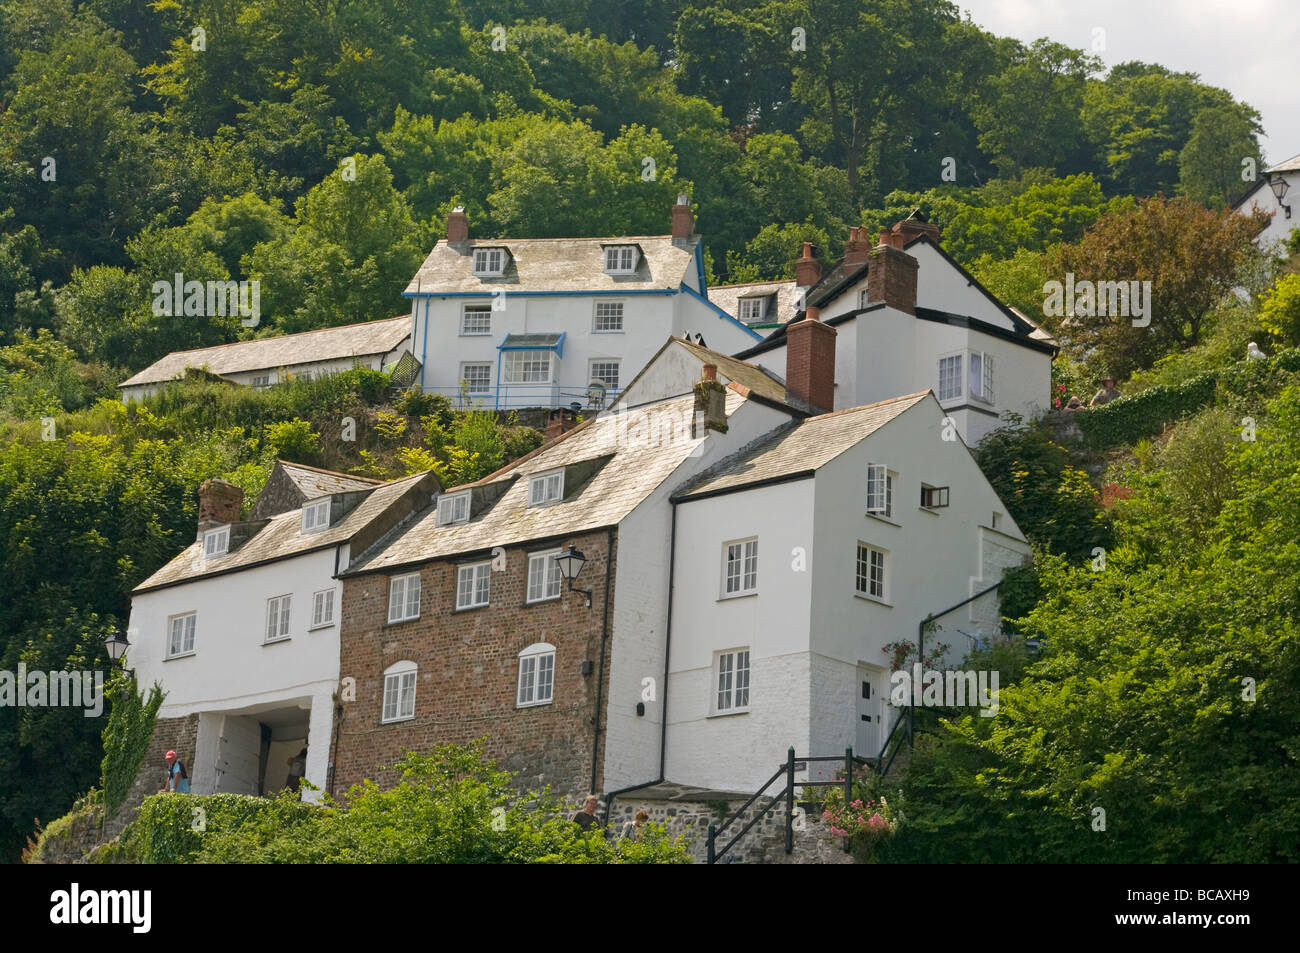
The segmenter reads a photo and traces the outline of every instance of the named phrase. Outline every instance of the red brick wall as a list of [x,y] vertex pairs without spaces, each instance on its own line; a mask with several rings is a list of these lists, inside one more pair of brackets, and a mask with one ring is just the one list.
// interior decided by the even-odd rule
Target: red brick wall
[[[576,585],[593,590],[591,609],[564,584],[558,600],[526,606],[528,551],[515,546],[506,550],[506,569],[492,572],[489,607],[455,612],[457,564],[441,561],[421,566],[421,606],[418,620],[387,624],[389,574],[367,575],[344,579],[341,615],[341,678],[356,679],[356,700],[344,702],[335,756],[334,796],[344,798],[350,786],[367,777],[386,789],[397,782],[396,772],[380,770],[400,759],[405,748],[425,753],[436,746],[485,738],[484,751],[503,768],[518,772],[520,787],[550,785],[558,793],[585,794],[591,782],[592,749],[609,543],[606,531],[568,538],[551,549],[573,543],[587,558]],[[543,640],[556,647],[553,703],[517,709],[518,652]],[[384,669],[403,659],[418,663],[414,720],[381,725]],[[607,657],[603,673],[605,705],[609,690]],[[583,660],[592,661],[593,674],[581,675]],[[615,575],[610,574],[611,618]]]
[[[867,277],[867,300],[869,304],[883,301],[889,306],[908,314],[916,315],[917,273],[919,264],[915,258],[898,248],[885,245],[872,250]],[[901,232],[894,236],[902,240]]]
[[831,411],[834,406],[835,374],[835,329],[817,320],[817,309],[809,308],[809,317],[787,326],[787,353],[786,372],[788,392],[824,411]]

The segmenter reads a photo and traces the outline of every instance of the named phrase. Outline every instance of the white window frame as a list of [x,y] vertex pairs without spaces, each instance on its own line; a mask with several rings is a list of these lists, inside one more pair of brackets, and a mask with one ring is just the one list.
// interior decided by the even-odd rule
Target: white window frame
[[[931,510],[949,507],[950,486],[933,486],[922,483],[921,488],[921,508]],[[926,503],[927,493],[933,494],[933,499],[943,501],[939,502]]]
[[267,599],[266,624],[264,634],[264,643],[278,642],[289,638],[291,634],[290,626],[291,594],[285,594]]
[[[971,399],[990,405],[994,403],[995,361],[989,352],[972,349],[969,353],[968,368],[968,385]],[[976,387],[976,380],[977,374],[979,378],[978,391]]]
[[611,245],[603,247],[604,273],[612,275],[630,275],[635,273],[640,259],[639,248],[635,245]]
[[561,599],[563,592],[563,581],[556,558],[561,552],[557,550],[530,554],[528,558],[528,571],[526,593],[526,605]]
[[529,476],[528,498],[527,507],[554,505],[563,501],[564,493],[564,468],[543,472]]
[[857,541],[855,555],[854,590],[857,596],[888,605],[890,593],[890,578],[889,551],[862,541]]
[[555,646],[544,642],[538,642],[527,647],[518,654],[519,670],[517,684],[516,707],[520,708],[551,704],[554,700]]
[[252,379],[252,387],[255,389],[262,389],[270,386],[271,381],[269,373],[265,375],[255,375]]
[[381,716],[381,724],[385,724],[413,720],[415,716],[415,700],[418,678],[418,666],[414,661],[402,660],[391,665],[385,670],[384,675]]
[[722,548],[722,573],[720,598],[725,599],[755,595],[758,591],[757,577],[758,563],[758,538],[752,537],[724,542]]
[[[460,336],[491,336],[491,318],[492,310],[491,305],[485,305],[477,303],[465,302],[462,306],[461,315]],[[477,319],[487,316],[486,327],[473,330],[469,329],[469,319],[471,315]]]
[[[766,314],[767,296],[756,296],[754,297],[743,297],[739,299],[737,316],[740,321],[748,325],[760,323],[764,320]],[[755,311],[756,313],[746,313]]]
[[869,291],[865,287],[859,291],[858,306],[859,309],[865,309],[868,305],[868,297]]
[[334,603],[335,589],[331,588],[314,592],[313,597],[312,622],[309,631],[333,626],[335,621],[334,616]]
[[[196,641],[196,623],[197,615],[195,611],[168,616],[167,629],[167,658],[175,658],[194,654]],[[174,642],[177,630],[177,623],[180,623],[180,642],[178,651],[174,651]]]
[[[588,381],[601,380],[608,390],[616,390],[620,387],[621,369],[621,361],[617,358],[597,358],[589,361]],[[605,375],[597,374],[596,370],[597,366],[613,367],[614,371],[612,381]]]
[[436,522],[438,526],[451,525],[467,522],[470,514],[470,490],[454,493],[443,493],[438,497]]
[[893,521],[893,509],[892,504],[897,473],[888,469],[886,464],[869,463],[867,469],[867,488],[866,511],[868,515]]
[[490,602],[491,561],[458,566],[457,574],[456,607],[457,611],[487,607]]
[[712,665],[710,712],[714,715],[740,714],[749,711],[752,700],[752,663],[750,647],[742,646],[715,652]]
[[[960,399],[964,392],[963,388],[965,363],[965,351],[939,357],[937,397],[942,402]],[[955,374],[950,374],[947,380],[948,386],[945,390],[945,363],[950,367],[955,367]]]
[[[624,332],[625,301],[606,301],[598,299],[593,304],[593,333],[620,333]],[[602,321],[606,324],[613,324],[615,319],[618,326],[602,326]],[[607,313],[602,314],[602,308],[608,309]]]
[[302,511],[302,523],[301,530],[303,534],[311,534],[321,532],[329,528],[331,499],[327,497],[318,501],[314,501],[304,504]]
[[[553,352],[549,350],[530,349],[507,351],[502,362],[502,371],[503,383],[510,385],[539,384],[549,384],[553,382]],[[533,371],[541,360],[546,361],[546,375],[544,379],[535,379],[526,372],[523,377],[516,379],[516,375],[521,371],[529,372],[528,364],[533,364]]]
[[230,526],[227,524],[223,526],[205,531],[203,538],[203,559],[220,557],[228,554],[229,546]]
[[[466,384],[466,394],[488,394],[491,390],[491,370],[492,366],[490,362],[463,362],[460,366],[460,375],[459,380]],[[487,372],[484,378],[472,383],[467,373],[467,368],[484,368]],[[474,384],[481,381],[481,387],[477,390]]]
[[[420,615],[421,575],[417,572],[390,577],[388,599],[388,623],[395,623],[418,619]],[[395,607],[400,614],[394,615]],[[414,613],[410,612],[414,602]]]
[[474,248],[472,258],[472,268],[474,276],[485,277],[498,277],[504,274],[507,262],[507,250],[501,247]]

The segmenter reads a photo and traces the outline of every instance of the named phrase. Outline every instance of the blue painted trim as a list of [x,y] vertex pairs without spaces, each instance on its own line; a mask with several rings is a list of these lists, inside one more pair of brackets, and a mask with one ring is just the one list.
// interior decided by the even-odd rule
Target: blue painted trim
[[446,298],[493,297],[497,291],[505,290],[507,297],[578,297],[597,296],[620,297],[635,295],[652,295],[671,296],[679,293],[679,289],[651,289],[560,291],[523,291],[513,292],[507,289],[495,289],[491,291],[461,292],[403,292],[402,296],[406,298],[423,297],[427,299],[435,298]]
[[[429,302],[426,298],[426,305],[424,319],[424,332],[422,340],[422,347],[421,351],[422,355],[421,368],[421,391],[423,392],[425,384],[425,375],[427,367],[427,342],[429,334]],[[418,311],[418,302],[417,304],[417,313]]]
[[710,301],[703,295],[686,285],[682,285],[680,290],[699,300],[712,309],[721,317],[742,329],[757,341],[763,340],[763,336]]
[[706,281],[703,254],[703,245],[702,241],[697,241],[695,251],[695,256],[697,268],[698,284],[703,293],[707,296],[707,285]]
[[507,345],[504,338],[502,343],[498,345],[499,352],[506,351],[539,350],[554,350],[559,358],[563,358],[563,346],[567,331],[560,333],[559,337],[555,343],[551,345]]

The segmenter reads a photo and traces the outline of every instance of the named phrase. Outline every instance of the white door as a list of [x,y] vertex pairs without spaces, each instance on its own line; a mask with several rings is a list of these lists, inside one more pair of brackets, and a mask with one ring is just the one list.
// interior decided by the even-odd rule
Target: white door
[[885,743],[886,713],[886,673],[884,669],[860,663],[858,667],[858,684],[856,693],[856,739],[853,753],[860,757],[876,757]]

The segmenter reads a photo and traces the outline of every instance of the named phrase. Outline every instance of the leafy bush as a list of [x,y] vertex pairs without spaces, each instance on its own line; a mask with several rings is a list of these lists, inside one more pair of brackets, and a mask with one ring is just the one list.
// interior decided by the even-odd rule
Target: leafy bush
[[164,694],[156,681],[146,697],[138,691],[134,674],[118,670],[110,681],[105,691],[112,708],[102,735],[105,753],[102,765],[102,787],[105,816],[110,818],[116,815],[128,794],[146,754]]

